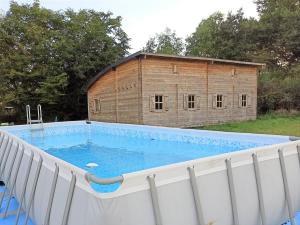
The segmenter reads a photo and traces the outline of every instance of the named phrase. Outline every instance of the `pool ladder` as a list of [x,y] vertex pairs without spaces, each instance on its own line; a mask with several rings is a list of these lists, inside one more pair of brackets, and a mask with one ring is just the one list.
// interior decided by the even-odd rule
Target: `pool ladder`
[[[43,129],[43,124],[42,113],[42,109],[40,104],[38,104],[37,107],[37,118],[36,120],[32,120],[31,116],[31,112],[30,105],[26,105],[26,112],[27,124],[31,125],[34,124],[41,124],[41,128],[40,126],[39,129]],[[35,127],[31,126],[32,129]]]

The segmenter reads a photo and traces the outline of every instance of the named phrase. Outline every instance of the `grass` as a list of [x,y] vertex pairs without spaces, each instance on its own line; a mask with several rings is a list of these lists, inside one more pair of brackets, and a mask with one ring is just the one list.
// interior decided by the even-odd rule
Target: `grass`
[[220,125],[214,125],[206,126],[199,128],[195,129],[212,130],[221,131],[236,132],[249,133],[272,134],[281,135],[296,136],[300,137],[300,114],[296,115],[281,115],[271,114],[269,115],[259,116],[257,120],[241,122],[228,123]]

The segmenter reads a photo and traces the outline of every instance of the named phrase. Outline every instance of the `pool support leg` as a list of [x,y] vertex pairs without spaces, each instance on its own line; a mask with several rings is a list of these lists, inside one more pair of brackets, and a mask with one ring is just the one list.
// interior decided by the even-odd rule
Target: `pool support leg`
[[21,146],[21,151],[20,156],[18,160],[16,165],[17,167],[17,169],[13,177],[12,184],[10,188],[8,199],[6,205],[4,214],[4,218],[8,215],[8,211],[9,207],[13,192],[16,182],[20,167],[23,157],[24,153],[24,148],[25,147]]
[[153,176],[148,176],[147,178],[150,186],[150,190],[152,202],[154,213],[154,214],[156,225],[162,225],[162,219],[159,204],[158,198],[158,194],[156,185],[155,180],[155,175],[151,175]]
[[2,180],[2,176],[4,171],[5,170],[8,158],[9,155],[12,148],[12,145],[13,141],[14,140],[10,139],[10,143],[8,148],[8,145],[7,145],[5,153],[2,164],[1,164],[0,179],[1,180]]
[[[1,138],[0,149],[1,149],[5,136],[6,135],[2,132],[0,132]],[[4,186],[5,185],[3,181],[0,180],[0,186]],[[1,163],[1,158],[0,161]]]
[[201,202],[200,199],[199,187],[198,186],[196,177],[194,167],[188,167],[188,169],[190,177],[190,181],[192,189],[194,200],[196,208],[197,218],[199,225],[205,225],[204,220],[204,219]]
[[298,157],[299,161],[299,167],[300,165],[300,145],[297,145],[296,149],[297,148]]
[[62,225],[67,225],[68,223],[69,216],[70,210],[71,205],[75,189],[76,181],[76,176],[73,172],[72,170],[71,174],[72,172],[72,176],[71,178],[69,190],[66,202],[66,204],[63,216]]
[[25,195],[27,187],[28,180],[30,173],[32,165],[34,155],[33,152],[30,152],[30,156],[27,169],[26,171],[24,183],[22,189],[19,205],[16,217],[15,224],[16,225],[18,225],[18,223],[20,215],[22,208],[22,206]]
[[24,225],[27,225],[32,204],[36,189],[37,184],[39,177],[43,162],[43,160],[41,156],[40,155],[39,159],[35,175],[29,198],[29,202],[27,207],[25,221],[24,220]]
[[10,184],[10,180],[12,171],[16,158],[17,153],[19,148],[19,143],[18,146],[15,150],[13,155],[13,159],[9,167],[8,176],[6,181],[5,182],[6,184],[0,200],[0,207],[2,207],[2,205],[4,198],[6,194],[6,191],[9,190],[10,186],[9,188]]
[[237,207],[236,195],[235,190],[233,178],[233,175],[231,161],[230,159],[226,159],[225,161],[227,169],[227,173],[228,179],[229,189],[231,201],[231,205],[232,209],[233,219],[234,225],[239,225],[239,221]]
[[53,201],[56,187],[58,177],[59,173],[59,168],[55,162],[55,169],[51,187],[50,192],[46,214],[45,218],[44,225],[48,225],[49,224],[51,212],[52,206]]
[[264,205],[263,194],[262,190],[261,175],[259,165],[258,158],[256,154],[252,154],[254,168],[255,176],[256,183],[258,196],[259,206],[260,214],[262,225],[266,225],[266,217]]
[[[7,183],[6,185],[3,177],[4,171],[6,168],[7,161],[11,151],[12,147],[12,143],[13,143],[12,139],[10,139],[10,143],[9,148],[7,145],[6,148],[5,154],[3,160],[3,164],[2,162],[0,169],[1,167],[0,176],[0,180],[3,181],[3,182],[5,186],[4,190],[7,188]],[[5,192],[5,190],[4,193],[1,193],[1,199],[4,198]],[[2,203],[1,204],[2,206]]]
[[6,153],[7,148],[9,140],[9,138],[5,139],[7,140],[5,144],[5,148],[4,146],[2,153],[1,151],[0,162],[0,172],[1,170],[2,165],[1,167],[4,157],[4,156]]
[[285,197],[288,209],[289,217],[291,224],[292,225],[296,225],[295,222],[293,214],[293,208],[291,199],[290,194],[290,192],[287,179],[287,175],[285,162],[282,149],[279,149],[278,151],[280,164],[281,168],[282,177],[283,181],[284,190],[285,194]]
[[5,137],[5,134],[1,132],[0,133],[1,138],[0,149],[2,145]]

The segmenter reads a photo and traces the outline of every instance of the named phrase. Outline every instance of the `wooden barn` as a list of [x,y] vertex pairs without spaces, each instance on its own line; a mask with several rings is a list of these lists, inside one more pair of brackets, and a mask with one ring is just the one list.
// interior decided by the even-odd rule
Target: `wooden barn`
[[236,121],[256,119],[257,111],[257,79],[259,71],[265,64],[257,63],[198,57],[189,57],[137,52],[112,65],[94,77],[88,86],[88,108],[90,120],[110,122],[153,125],[175,127],[189,127]]

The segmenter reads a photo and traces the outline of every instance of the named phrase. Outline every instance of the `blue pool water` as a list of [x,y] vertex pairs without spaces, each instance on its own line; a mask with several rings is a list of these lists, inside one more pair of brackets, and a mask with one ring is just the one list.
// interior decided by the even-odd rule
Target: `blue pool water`
[[[85,122],[70,123],[63,123],[45,124],[45,129],[41,131],[31,131],[25,126],[18,126],[5,129],[9,132],[23,139],[27,142],[42,149],[48,153],[83,169],[99,177],[106,178],[141,170],[199,158],[261,146],[285,142],[289,141],[287,137],[260,135],[233,134],[220,132],[200,131],[142,126],[99,123],[86,124]],[[106,192],[116,189],[117,185],[104,186],[94,185],[94,188],[99,191]],[[87,168],[86,164],[92,162],[100,165],[95,168]]]

